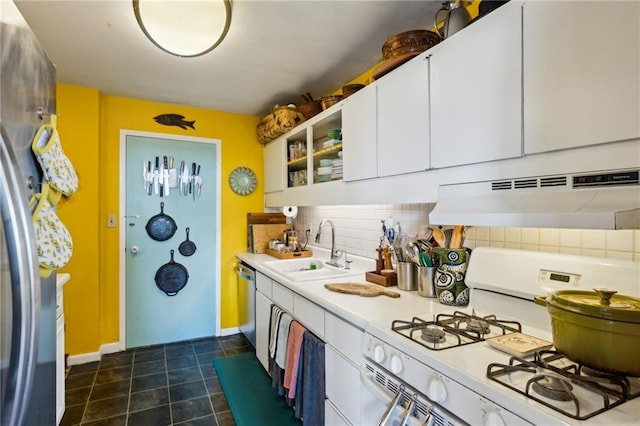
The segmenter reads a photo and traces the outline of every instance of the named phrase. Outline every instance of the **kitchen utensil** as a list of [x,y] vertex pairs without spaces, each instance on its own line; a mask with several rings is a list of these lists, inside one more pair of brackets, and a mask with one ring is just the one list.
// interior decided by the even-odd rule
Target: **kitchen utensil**
[[165,169],[164,164],[164,160],[163,158],[160,162],[160,166],[158,176],[159,183],[160,193],[159,192],[160,197],[164,197],[164,171]]
[[151,161],[147,161],[147,169],[145,177],[147,182],[147,195],[151,195],[153,191],[153,178],[152,163]]
[[394,298],[399,298],[400,294],[386,290],[378,285],[372,284],[348,283],[337,283],[333,284],[325,284],[324,287],[331,291],[348,294],[356,294],[365,297],[373,297],[383,295]]
[[183,159],[181,162],[179,176],[179,193],[183,196],[185,192],[185,188],[186,184],[184,176],[185,168],[185,162]]
[[155,168],[153,176],[153,191],[155,195],[159,195],[159,189],[160,173],[160,169],[159,158],[157,155],[155,158]]
[[194,254],[197,248],[194,242],[189,239],[189,235],[190,229],[188,226],[185,230],[186,232],[186,240],[181,243],[179,247],[179,252],[184,256],[190,256]]
[[546,306],[551,318],[553,343],[557,350],[572,360],[591,368],[615,374],[634,376],[640,376],[640,364],[637,357],[640,352],[640,298],[623,295],[617,295],[615,291],[602,288],[597,288],[593,291],[575,290],[559,290],[551,293],[545,297],[535,297],[535,303]]
[[449,243],[449,248],[461,248],[463,244],[464,240],[464,226],[463,226],[458,225],[453,227],[451,239]]
[[199,198],[200,192],[200,179],[199,175],[200,171],[200,165],[198,165],[195,173],[193,177],[194,181],[193,201],[194,200],[195,200],[197,195]]
[[169,187],[172,188],[176,188],[178,185],[177,171],[174,166],[174,157],[170,155],[169,160]]
[[148,179],[147,170],[147,166],[148,162],[144,160],[143,165],[143,180],[144,188],[145,192],[148,192],[148,189],[150,185],[150,183]]
[[449,248],[454,248],[450,246],[453,230],[454,229],[450,228],[443,231],[445,238],[445,243],[444,247]]
[[156,241],[165,241],[171,238],[175,234],[177,227],[174,220],[171,216],[164,214],[164,202],[160,203],[161,212],[158,214],[151,217],[147,223],[145,228],[149,236]]
[[[450,2],[445,2],[441,8],[437,11],[434,17],[434,27],[442,39],[445,39],[462,29],[469,23],[470,19],[469,13],[467,11],[462,5],[459,0],[455,0]],[[444,16],[444,24],[442,28],[438,29],[438,24],[442,21],[441,16]]]
[[164,167],[163,170],[163,185],[164,193],[165,197],[170,195],[169,176],[169,170],[168,157],[164,155],[163,162]]
[[433,237],[438,246],[441,247],[445,248],[446,246],[445,235],[441,228],[436,228],[434,229],[433,230]]
[[196,171],[196,162],[192,163],[191,171],[191,175],[189,181],[189,194],[191,194],[193,193],[194,185],[194,179]]
[[173,248],[170,252],[171,258],[169,262],[161,266],[156,272],[155,277],[155,281],[158,288],[167,294],[167,296],[175,296],[187,283],[189,276],[187,269],[181,264],[174,261],[174,252]]

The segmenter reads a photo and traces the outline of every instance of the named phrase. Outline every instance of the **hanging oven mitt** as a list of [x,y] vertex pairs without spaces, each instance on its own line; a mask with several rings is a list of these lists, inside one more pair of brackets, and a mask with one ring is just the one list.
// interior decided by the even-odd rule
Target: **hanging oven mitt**
[[69,159],[63,151],[56,125],[57,116],[52,114],[50,124],[41,126],[37,132],[32,143],[32,149],[43,171],[45,181],[49,182],[50,188],[48,197],[51,204],[55,206],[63,195],[67,197],[71,196],[78,189],[78,178],[75,170]]
[[34,194],[30,200],[29,205],[33,212],[32,217],[34,226],[36,243],[40,271],[40,275],[43,279],[49,277],[53,271],[66,265],[71,258],[73,247],[72,239],[69,232],[57,215],[55,210],[49,201],[48,195],[50,191],[48,183],[43,183],[41,193]]

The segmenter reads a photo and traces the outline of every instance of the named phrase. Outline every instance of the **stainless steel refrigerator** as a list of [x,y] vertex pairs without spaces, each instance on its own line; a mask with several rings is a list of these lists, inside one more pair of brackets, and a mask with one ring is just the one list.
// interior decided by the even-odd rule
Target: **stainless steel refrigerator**
[[39,192],[42,174],[31,149],[32,139],[40,126],[48,122],[51,114],[56,112],[55,86],[56,82],[55,68],[13,3],[9,1],[0,1],[0,216],[0,375],[0,426],[27,425],[52,425],[56,424],[55,407],[55,394],[56,280],[55,273],[46,279],[40,279],[39,275],[34,232],[28,201],[32,194]]

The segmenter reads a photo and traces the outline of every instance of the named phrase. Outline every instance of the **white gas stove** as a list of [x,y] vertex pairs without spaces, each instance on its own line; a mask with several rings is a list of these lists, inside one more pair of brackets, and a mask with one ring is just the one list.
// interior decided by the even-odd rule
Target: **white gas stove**
[[[536,348],[552,341],[550,317],[546,308],[535,304],[532,298],[562,289],[609,287],[624,295],[640,296],[640,264],[635,262],[494,248],[477,248],[472,254],[465,282],[471,289],[470,306],[461,308],[425,301],[425,312],[409,313],[403,318],[391,318],[371,323],[366,329],[360,378],[372,392],[390,399],[402,388],[396,416],[403,417],[408,405],[413,404],[406,424],[452,424],[495,425],[508,424],[563,425],[640,425],[640,378],[599,379],[597,374],[578,367],[552,348],[536,352],[530,351],[516,358],[511,354],[495,348],[493,342],[514,336],[536,340]],[[372,402],[362,401],[363,422],[371,420]],[[587,385],[575,380],[579,375],[587,376]],[[563,373],[569,378],[557,380]]]

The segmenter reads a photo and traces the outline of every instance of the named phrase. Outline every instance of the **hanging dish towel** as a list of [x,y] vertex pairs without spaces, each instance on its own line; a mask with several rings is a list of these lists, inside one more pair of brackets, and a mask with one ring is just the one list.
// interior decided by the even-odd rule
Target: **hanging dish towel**
[[295,408],[294,418],[302,418],[304,426],[324,426],[325,375],[325,346],[323,342],[311,333],[305,330],[303,337],[302,350],[302,358],[298,373],[298,381],[296,389]]
[[288,391],[288,397],[291,399],[295,399],[297,383],[297,374],[300,361],[303,336],[306,329],[298,322],[294,320],[291,324],[287,344],[287,351],[285,371],[284,382],[284,386]]
[[78,178],[75,169],[68,158],[63,151],[56,125],[57,119],[57,115],[52,115],[50,124],[41,126],[37,132],[32,143],[32,149],[43,171],[44,179],[50,184],[49,199],[50,203],[55,207],[62,195],[68,197],[77,191],[78,185]]
[[73,249],[73,245],[71,236],[68,230],[60,220],[49,201],[48,196],[50,189],[46,183],[42,184],[42,192],[33,195],[29,203],[32,210],[33,208],[32,218],[34,225],[36,243],[41,277],[46,278],[50,276],[52,272],[66,265],[71,257]]
[[277,346],[274,358],[277,364],[280,368],[284,370],[286,364],[287,344],[289,333],[291,323],[293,320],[292,316],[285,312],[283,314],[279,324],[279,328],[277,340]]

